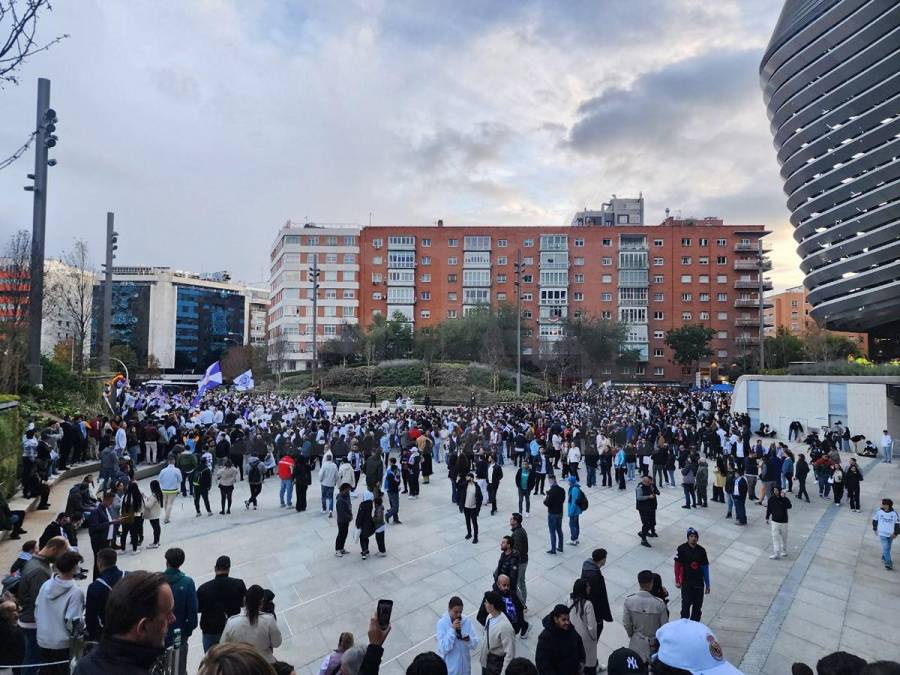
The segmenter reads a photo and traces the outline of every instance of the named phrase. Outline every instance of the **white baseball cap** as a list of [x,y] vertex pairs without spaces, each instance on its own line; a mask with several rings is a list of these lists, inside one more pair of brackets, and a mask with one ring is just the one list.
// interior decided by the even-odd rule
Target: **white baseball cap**
[[711,630],[705,624],[687,619],[681,619],[664,625],[655,633],[659,646],[656,658],[665,665],[689,671],[693,675],[743,675],[739,670],[725,660],[723,651]]

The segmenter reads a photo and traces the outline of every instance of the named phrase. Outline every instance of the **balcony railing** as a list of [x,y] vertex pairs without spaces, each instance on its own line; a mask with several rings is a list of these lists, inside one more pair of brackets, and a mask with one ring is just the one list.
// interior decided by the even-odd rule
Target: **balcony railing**
[[[736,242],[734,248],[735,252],[759,252],[759,245],[755,242],[748,243],[742,242]],[[764,242],[762,245],[762,252],[765,253],[771,252],[771,247]]]
[[[734,269],[741,271],[757,271],[759,267],[758,261],[754,259],[738,259],[734,261]],[[764,271],[769,271],[772,267],[772,262],[764,259],[762,267]]]
[[[734,284],[734,288],[739,289],[746,289],[755,290],[759,288],[759,280],[737,280]],[[764,279],[763,282],[763,290],[771,290],[773,287],[772,282]]]
[[[759,305],[759,299],[736,299],[733,305],[737,308],[757,308]],[[771,300],[763,299],[763,307],[770,307],[774,306]]]

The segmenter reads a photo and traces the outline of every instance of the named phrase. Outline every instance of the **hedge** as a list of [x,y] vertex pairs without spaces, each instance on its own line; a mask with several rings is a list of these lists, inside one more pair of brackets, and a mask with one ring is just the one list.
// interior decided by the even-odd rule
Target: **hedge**
[[23,426],[16,406],[0,411],[0,480],[4,497],[9,498],[15,491],[17,483],[19,458],[20,454],[20,440]]

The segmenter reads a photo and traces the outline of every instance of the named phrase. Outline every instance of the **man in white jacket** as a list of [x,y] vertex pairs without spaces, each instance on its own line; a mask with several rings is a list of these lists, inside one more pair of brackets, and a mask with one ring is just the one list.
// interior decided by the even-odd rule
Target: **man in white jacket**
[[330,452],[325,454],[324,459],[319,472],[319,477],[321,492],[321,499],[322,513],[328,513],[329,517],[332,517],[334,506],[334,490],[338,475],[338,468],[334,461]]
[[73,583],[83,557],[75,551],[67,551],[55,559],[56,573],[40,587],[35,607],[35,619],[37,626],[37,639],[43,663],[64,662],[50,667],[42,667],[41,673],[69,673],[70,639],[81,635],[84,629],[83,615],[84,609],[84,593]]

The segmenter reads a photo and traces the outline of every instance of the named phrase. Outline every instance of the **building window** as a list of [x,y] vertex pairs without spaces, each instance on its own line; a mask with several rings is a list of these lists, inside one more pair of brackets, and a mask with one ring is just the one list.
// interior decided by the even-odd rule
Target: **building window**
[[575,292],[574,295],[574,300],[577,301],[583,301],[584,297],[584,294],[580,292]]
[[699,275],[698,278],[699,283],[709,283],[709,275]]
[[507,280],[507,275],[505,274],[498,274],[496,278],[496,282],[499,283],[505,283]]
[[682,320],[684,321],[688,321],[692,320],[692,313],[690,312],[682,312]]
[[337,237],[332,235],[330,235],[325,237],[325,245],[330,246],[336,246],[337,244]]
[[656,247],[661,247],[664,245],[664,241],[661,239],[654,239],[653,244]]
[[727,243],[726,239],[722,238],[716,240],[716,243],[718,247],[726,247]]
[[458,318],[457,317],[457,310],[453,309],[448,309],[447,312],[447,318],[454,319]]
[[608,292],[604,292],[601,294],[601,298],[603,302],[611,302],[612,300],[612,293]]
[[458,297],[456,292],[449,292],[448,295],[448,301],[454,302],[457,301]]
[[336,335],[336,325],[323,325],[323,334],[326,336],[332,336]]
[[708,247],[709,244],[708,239],[704,238],[700,238],[699,241],[699,246],[704,247]]
[[373,292],[372,295],[372,299],[376,301],[379,301],[383,299],[383,297],[382,293],[378,292]]
[[601,278],[602,283],[611,283],[612,281],[612,276],[608,274],[604,274]]
[[372,282],[376,284],[382,283],[383,279],[383,275],[380,273],[373,273],[372,276]]
[[701,311],[700,314],[700,320],[709,320],[710,318],[710,313],[706,311]]
[[458,247],[458,239],[456,239],[450,238],[452,239],[448,239],[448,247]]
[[716,298],[717,296],[717,301],[724,302],[728,301],[727,300],[727,293],[717,293]]
[[421,241],[421,245],[424,247],[431,247],[432,241],[430,238],[423,238]]
[[663,302],[664,300],[664,293],[658,292],[654,294],[653,300],[656,302]]
[[799,301],[795,300],[792,300],[791,303],[791,307],[794,308],[798,308],[799,306]]
[[699,298],[701,302],[709,302],[710,300],[710,294],[708,293],[699,293]]
[[[356,271],[344,271],[341,279],[345,282],[356,282]],[[326,280],[328,280],[328,275],[326,271]]]
[[525,309],[527,310],[523,310],[522,317],[525,319],[532,319],[533,317],[533,313],[531,310]]
[[319,238],[316,236],[311,236],[307,237],[307,245],[310,246],[318,246],[319,244]]
[[508,240],[506,239],[499,239],[497,242],[497,247],[500,248],[504,248],[508,247]]
[[611,266],[612,264],[612,258],[610,257],[603,257],[601,260],[601,265],[604,266]]
[[722,320],[727,320],[728,318],[728,313],[726,312],[718,312],[717,315],[717,319]]
[[488,236],[473,236],[464,236],[464,249],[468,251],[470,250],[483,251],[489,251],[491,247],[491,238]]
[[611,311],[602,311],[601,314],[601,319],[611,320],[612,319],[612,315]]
[[709,263],[709,257],[707,256],[699,256],[698,259],[698,264],[703,265],[708,265]]
[[610,239],[603,239],[602,242],[602,246],[605,247],[611,247],[612,245],[612,240]]
[[655,283],[660,284],[664,282],[664,278],[663,275],[654,275],[653,278],[653,283]]
[[458,275],[456,274],[448,274],[448,278],[447,279],[448,283],[456,283],[458,279]]
[[534,245],[534,240],[532,239],[525,239],[523,242],[523,247],[528,248],[533,247]]
[[681,259],[681,264],[684,265],[690,265],[691,263],[691,257],[689,256],[682,256]]
[[531,274],[524,274],[522,278],[522,282],[525,283],[533,283],[533,275]]
[[718,266],[719,265],[726,265],[727,263],[727,257],[725,256],[717,256],[716,261]]
[[584,283],[584,273],[574,274],[574,282],[577,283]]
[[526,266],[531,266],[534,264],[534,260],[532,256],[528,256],[523,258],[523,265]]
[[325,264],[336,264],[337,262],[337,254],[335,253],[329,253],[325,255],[325,261],[324,259]]
[[456,266],[458,263],[458,258],[454,256],[448,257],[447,262],[448,266]]
[[337,314],[335,306],[329,306],[327,305],[322,308],[323,310],[322,316],[327,317],[336,317]]
[[421,274],[419,278],[421,283],[430,283],[432,279],[432,278],[430,273],[423,273],[425,274]]
[[716,355],[720,358],[727,358],[728,354],[727,350],[718,350]]
[[691,283],[692,281],[692,275],[681,275],[681,282],[684,283]]
[[727,339],[728,335],[727,331],[718,331],[717,334],[717,338],[720,339]]
[[583,313],[581,310],[577,310],[573,312],[573,318],[578,319],[582,318],[583,317]]
[[717,283],[727,283],[727,276],[725,275],[717,275]]
[[337,289],[325,289],[324,299],[329,300],[333,300],[337,299]]
[[575,257],[574,260],[574,265],[577,266],[583,266],[584,264],[584,258],[582,257]]
[[424,309],[420,311],[420,317],[424,319],[428,319],[431,315],[431,311],[426,309]]
[[661,257],[654,257],[653,260],[653,265],[656,266],[663,266],[664,264],[664,259]]
[[343,299],[355,299],[355,290],[345,289],[343,292]]
[[379,238],[373,239],[373,248],[378,249],[382,248],[383,246],[383,239]]
[[372,260],[374,266],[375,265],[379,265],[383,264],[383,260],[382,256],[374,256]]
[[531,293],[522,293],[521,297],[522,301],[532,301],[533,299],[533,294]]
[[423,256],[420,261],[420,265],[427,266],[431,264],[431,257],[429,256]]
[[690,247],[692,242],[693,241],[689,238],[682,238],[681,241],[681,245],[684,247]]
[[659,366],[655,366],[654,369],[654,375],[657,376],[662,376],[665,374],[664,371],[664,367]]
[[664,331],[660,330],[655,330],[653,334],[654,339],[664,339],[665,335]]
[[574,242],[574,246],[577,247],[584,247],[585,245],[585,240],[583,239],[575,239]]
[[661,348],[655,348],[654,351],[654,357],[661,358],[659,357],[664,357],[664,350]]
[[426,301],[431,299],[431,293],[428,291],[421,291],[420,296],[421,300],[425,300]]
[[499,301],[506,301],[507,299],[507,294],[504,292],[498,292],[496,295],[496,299]]
[[496,264],[500,266],[504,266],[508,264],[508,258],[505,256],[501,256],[496,259]]
[[692,300],[692,294],[690,293],[682,293],[681,296],[681,300],[684,302],[691,302]]
[[653,314],[653,319],[656,320],[663,320],[664,318],[664,313],[661,311],[654,311]]

